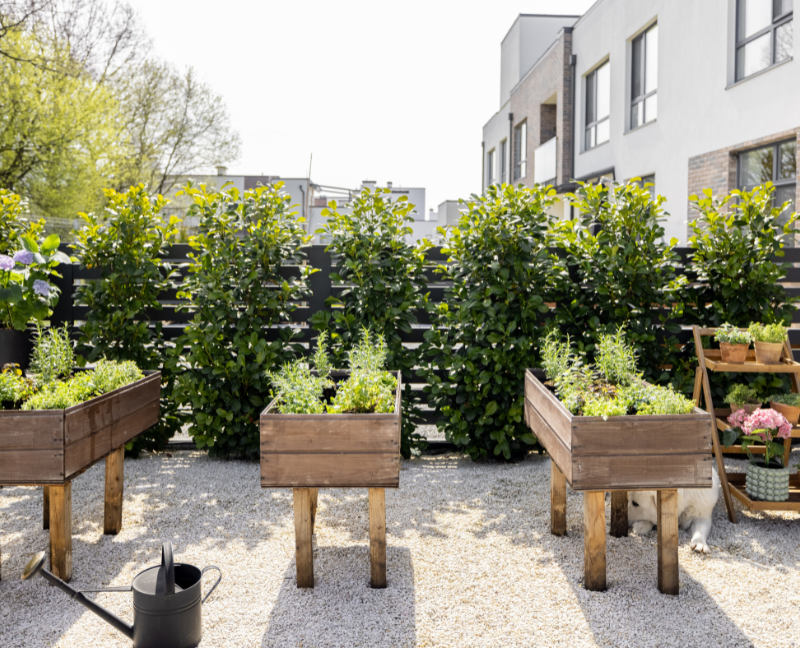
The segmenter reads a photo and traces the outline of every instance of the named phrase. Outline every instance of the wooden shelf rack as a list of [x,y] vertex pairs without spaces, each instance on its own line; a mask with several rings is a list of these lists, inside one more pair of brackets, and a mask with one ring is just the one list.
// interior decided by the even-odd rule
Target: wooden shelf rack
[[[693,333],[699,365],[697,369],[694,390],[694,399],[699,407],[701,393],[705,400],[705,408],[712,416],[713,449],[717,464],[721,485],[729,519],[733,523],[737,523],[737,516],[733,504],[733,497],[750,510],[789,511],[800,511],[800,475],[791,475],[790,480],[790,491],[789,500],[782,502],[770,502],[751,499],[745,490],[745,473],[729,473],[725,471],[722,453],[746,454],[739,444],[722,449],[718,433],[730,427],[726,420],[717,416],[711,393],[708,371],[743,373],[790,373],[791,388],[794,393],[800,393],[800,363],[794,361],[788,339],[784,345],[779,364],[762,364],[755,362],[754,351],[750,350],[744,364],[722,363],[720,349],[704,349],[702,345],[702,337],[715,335],[717,329],[694,326]],[[784,440],[784,465],[788,465],[792,438],[800,438],[800,426],[794,426],[790,438]],[[751,454],[763,454],[765,450],[763,446],[750,446]]]

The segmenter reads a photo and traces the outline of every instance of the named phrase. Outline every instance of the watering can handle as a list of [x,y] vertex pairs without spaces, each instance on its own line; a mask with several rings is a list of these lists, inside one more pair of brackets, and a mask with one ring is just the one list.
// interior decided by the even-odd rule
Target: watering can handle
[[175,574],[172,545],[169,540],[162,545],[162,555],[161,566],[158,572],[156,586],[156,594],[163,595],[171,595],[175,594]]
[[204,568],[201,573],[201,579],[204,574],[209,570],[216,570],[219,572],[219,576],[214,584],[211,588],[203,598],[201,602],[204,603],[209,597],[213,593],[214,589],[218,586],[221,581],[222,577],[221,569],[219,567],[211,565]]

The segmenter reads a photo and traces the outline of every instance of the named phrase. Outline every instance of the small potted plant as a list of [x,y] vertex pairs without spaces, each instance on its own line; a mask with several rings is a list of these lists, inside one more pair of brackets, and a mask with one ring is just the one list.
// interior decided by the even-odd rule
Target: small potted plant
[[56,274],[55,268],[60,263],[70,263],[69,257],[58,250],[60,239],[54,234],[39,242],[37,234],[40,225],[34,223],[28,233],[16,237],[21,249],[4,254],[0,253],[0,370],[7,364],[16,364],[23,370],[27,368],[31,349],[31,344],[28,326],[30,322],[40,322],[48,318],[58,299],[58,289],[49,282],[50,276]]
[[743,410],[748,414],[752,413],[762,405],[755,389],[745,384],[737,384],[730,389],[725,397],[724,402],[730,405],[732,413]]
[[770,407],[774,410],[779,412],[793,425],[797,425],[800,420],[800,394],[790,393],[777,394],[770,397]]
[[756,358],[756,362],[762,364],[777,364],[780,360],[781,353],[783,349],[787,336],[788,328],[779,323],[769,324],[765,325],[760,323],[751,323],[748,330],[754,342],[754,346]]
[[[776,440],[790,438],[792,426],[783,415],[772,409],[759,409],[749,415],[743,410],[738,410],[729,416],[728,421],[732,427],[723,432],[723,445],[727,447],[739,439],[750,460],[746,473],[745,488],[748,495],[754,499],[779,502],[789,500],[789,468],[783,466],[780,460],[783,456],[785,451],[784,445]],[[749,448],[754,445],[764,445],[764,456],[763,463],[757,463]]]
[[714,338],[720,343],[721,358],[722,362],[734,364],[743,364],[746,359],[748,350],[752,339],[748,330],[742,330],[726,322],[719,327]]

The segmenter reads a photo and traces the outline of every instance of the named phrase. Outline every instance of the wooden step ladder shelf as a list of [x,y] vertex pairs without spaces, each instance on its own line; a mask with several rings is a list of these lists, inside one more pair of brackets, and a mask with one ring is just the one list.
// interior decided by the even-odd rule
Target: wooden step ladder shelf
[[[733,523],[737,523],[737,515],[733,503],[733,497],[749,510],[768,511],[800,511],[800,476],[794,474],[790,478],[790,489],[789,500],[782,502],[770,502],[751,499],[745,490],[745,473],[726,472],[723,459],[723,453],[746,454],[739,444],[723,449],[719,439],[719,433],[730,426],[724,417],[719,417],[713,403],[708,375],[708,371],[739,373],[790,373],[791,388],[794,393],[800,393],[800,363],[794,361],[788,339],[784,344],[780,360],[778,364],[762,364],[755,361],[754,351],[750,349],[744,364],[722,363],[720,349],[704,349],[702,345],[702,337],[713,336],[718,329],[693,326],[693,333],[699,365],[697,369],[694,390],[694,400],[699,406],[701,393],[705,401],[705,410],[712,414],[713,426],[713,449],[717,464],[721,485],[729,519]],[[794,426],[790,438],[784,440],[784,466],[788,465],[792,438],[800,438],[800,426]],[[764,454],[764,446],[750,446],[750,453],[755,454]]]

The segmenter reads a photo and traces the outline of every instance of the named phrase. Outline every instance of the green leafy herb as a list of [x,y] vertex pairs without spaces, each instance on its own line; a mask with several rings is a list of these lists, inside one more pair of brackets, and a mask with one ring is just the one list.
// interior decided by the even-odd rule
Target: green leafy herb
[[727,322],[724,322],[717,330],[715,336],[715,340],[722,343],[737,344],[749,344],[752,340],[752,336],[748,330],[742,330]]
[[725,397],[724,402],[728,404],[747,405],[761,404],[762,401],[759,399],[757,391],[748,385],[742,384],[735,384],[728,392]]
[[782,343],[787,339],[788,328],[779,323],[768,324],[752,323],[749,327],[748,331],[754,341],[768,343]]

